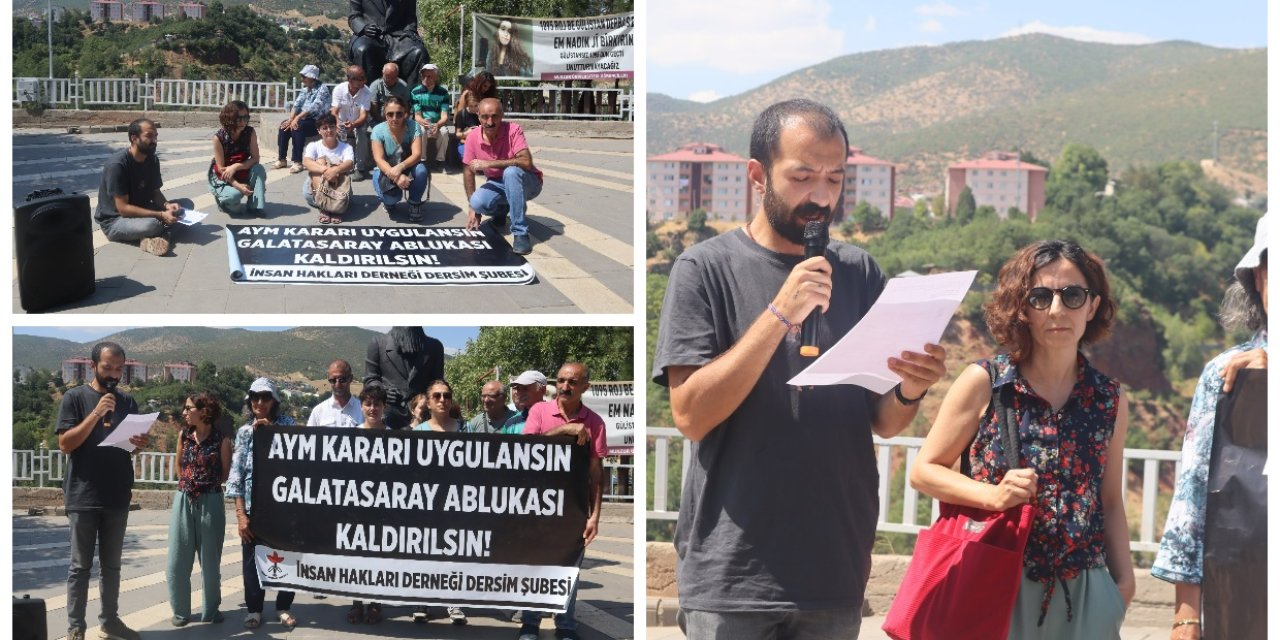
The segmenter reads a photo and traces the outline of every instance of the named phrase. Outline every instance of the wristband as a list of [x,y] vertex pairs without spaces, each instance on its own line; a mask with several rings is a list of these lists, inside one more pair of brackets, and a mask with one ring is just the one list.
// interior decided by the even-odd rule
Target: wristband
[[1175,621],[1172,626],[1176,629],[1178,627],[1191,625],[1200,626],[1201,624],[1200,619],[1182,619],[1184,620]]
[[791,322],[778,310],[774,304],[770,303],[768,308],[787,328],[788,332],[793,333],[799,332],[800,327]]
[[895,385],[893,389],[896,399],[905,406],[911,406],[919,403],[928,392],[928,389],[918,397],[913,399],[909,399],[904,396],[901,390],[901,385],[899,384]]

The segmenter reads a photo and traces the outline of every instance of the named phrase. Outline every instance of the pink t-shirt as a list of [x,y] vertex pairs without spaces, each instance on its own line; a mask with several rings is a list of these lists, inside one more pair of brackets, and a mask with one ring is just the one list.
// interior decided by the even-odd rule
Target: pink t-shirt
[[569,423],[574,418],[578,418],[587,427],[590,439],[591,456],[595,458],[605,458],[608,454],[604,421],[598,414],[585,406],[581,406],[577,415],[568,418],[561,414],[558,403],[552,400],[538,403],[531,408],[525,424],[523,434],[528,435],[537,435],[547,433],[562,425]]
[[[503,122],[499,128],[494,144],[490,145],[483,135],[483,127],[475,127],[469,133],[465,142],[463,160],[463,164],[469,164],[473,159],[486,160],[507,160],[513,158],[519,151],[529,148],[521,127],[517,123]],[[485,171],[486,178],[490,180],[501,180],[503,169],[492,168]],[[543,178],[542,172],[534,166],[533,170],[540,182]]]

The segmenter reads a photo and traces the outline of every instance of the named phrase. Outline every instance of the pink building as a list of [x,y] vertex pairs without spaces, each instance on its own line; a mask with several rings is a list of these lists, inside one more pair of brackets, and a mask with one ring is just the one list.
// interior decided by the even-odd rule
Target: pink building
[[157,2],[150,0],[141,0],[131,3],[129,12],[130,20],[136,22],[149,22],[154,18],[159,19],[164,17],[164,6]]
[[93,364],[91,359],[87,358],[71,358],[62,361],[62,377],[64,384],[70,384],[74,382],[83,382],[89,379],[93,376]]
[[946,193],[948,211],[954,212],[961,192],[966,185],[971,189],[977,206],[989,205],[994,208],[1001,219],[1006,219],[1009,208],[1016,207],[1033,220],[1045,204],[1045,181],[1048,170],[1038,165],[1020,161],[1018,153],[992,151],[977,159],[951,165],[947,168]]
[[124,19],[125,12],[123,3],[115,0],[91,0],[90,7],[91,20],[96,21],[120,21]]
[[177,5],[177,11],[189,18],[194,19],[203,19],[205,16],[206,8],[203,3],[195,2],[189,2],[187,3],[181,3]]
[[844,210],[836,215],[835,221],[839,221],[850,215],[860,201],[865,201],[879,210],[886,221],[891,220],[893,215],[893,206],[896,189],[896,169],[893,163],[864,154],[860,148],[850,146],[846,167],[844,195]]
[[708,143],[693,143],[684,145],[674,152],[649,157],[647,162],[648,174],[646,189],[648,221],[655,223],[685,217],[696,208],[703,208],[711,219],[744,221],[751,212],[752,197],[747,178],[747,159],[726,152],[721,146]]
[[177,363],[167,363],[163,365],[163,378],[167,381],[194,382],[196,375],[196,369],[194,365],[188,362],[181,362]]
[[124,365],[124,369],[121,380],[122,384],[131,384],[137,382],[145,382],[147,379],[147,365],[139,361],[131,359],[127,359]]

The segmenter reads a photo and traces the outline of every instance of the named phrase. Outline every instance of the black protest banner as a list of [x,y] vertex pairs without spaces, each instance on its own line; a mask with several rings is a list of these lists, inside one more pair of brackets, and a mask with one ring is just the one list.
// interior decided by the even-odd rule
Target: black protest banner
[[509,244],[487,224],[473,231],[462,227],[396,227],[249,225],[227,225],[229,275],[236,282],[357,284],[530,284],[535,276],[532,266],[521,256],[512,252]]
[[566,436],[548,437],[327,428],[270,425],[255,430],[252,531],[259,544],[256,555],[259,578],[264,587],[324,593],[388,603],[502,607],[562,612],[578,575],[588,504],[588,452]]

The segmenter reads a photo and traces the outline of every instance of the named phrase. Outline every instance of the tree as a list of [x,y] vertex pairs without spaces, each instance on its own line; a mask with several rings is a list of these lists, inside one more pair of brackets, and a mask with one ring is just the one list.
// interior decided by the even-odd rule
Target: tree
[[956,221],[960,224],[967,224],[973,220],[976,212],[976,202],[970,187],[966,185],[960,193],[955,210],[955,215]]
[[707,212],[701,208],[695,208],[688,216],[686,225],[688,230],[696,232],[700,232],[707,228]]
[[1108,179],[1108,166],[1106,161],[1098,151],[1090,146],[1076,143],[1072,143],[1065,146],[1057,162],[1053,166],[1048,181],[1063,181],[1080,180],[1091,187],[1096,192],[1105,189]]
[[862,230],[866,232],[885,229],[885,220],[882,214],[878,208],[869,204],[866,200],[862,200],[857,203],[854,209],[851,216]]

